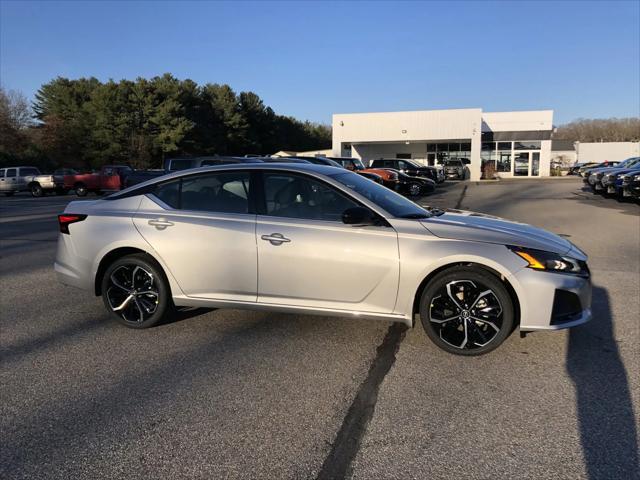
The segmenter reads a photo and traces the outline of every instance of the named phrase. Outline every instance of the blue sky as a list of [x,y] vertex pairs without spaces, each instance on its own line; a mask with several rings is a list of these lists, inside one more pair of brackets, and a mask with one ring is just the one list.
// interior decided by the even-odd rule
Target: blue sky
[[578,118],[640,116],[640,2],[406,2],[155,2],[19,2],[0,0],[0,81],[5,88],[20,90],[31,98],[40,85],[59,75],[69,77],[94,76],[102,80],[154,76],[167,72],[202,83],[228,83],[237,91],[252,90],[277,112],[315,121],[330,122],[332,113],[478,107],[486,111],[554,109],[556,125]]

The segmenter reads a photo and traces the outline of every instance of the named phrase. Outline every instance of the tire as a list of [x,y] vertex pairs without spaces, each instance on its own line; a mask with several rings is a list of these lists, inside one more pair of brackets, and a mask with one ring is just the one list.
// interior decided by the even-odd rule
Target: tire
[[413,182],[415,183],[410,183],[407,188],[407,191],[409,195],[413,197],[420,196],[422,189],[422,188],[421,184],[417,183]]
[[75,186],[74,189],[77,196],[82,197],[86,196],[88,192],[87,186],[81,183]]
[[[174,310],[169,284],[161,267],[151,258],[144,254],[134,254],[119,258],[107,268],[101,282],[102,297],[106,308],[120,323],[130,328],[139,329],[152,327],[173,314]],[[133,284],[131,278],[135,278]]]
[[422,325],[427,335],[438,347],[452,354],[471,356],[486,354],[499,346],[513,331],[515,319],[513,302],[504,284],[494,275],[479,267],[463,266],[451,268],[439,273],[429,282],[420,299],[420,315]]
[[40,185],[36,183],[36,184],[31,185],[30,189],[32,197],[41,197],[44,195],[44,191]]

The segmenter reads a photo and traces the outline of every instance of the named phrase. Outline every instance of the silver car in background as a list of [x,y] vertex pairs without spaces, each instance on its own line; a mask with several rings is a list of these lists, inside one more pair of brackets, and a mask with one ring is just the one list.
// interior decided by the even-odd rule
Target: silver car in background
[[483,354],[499,346],[517,326],[521,331],[556,330],[582,324],[590,319],[591,287],[586,255],[568,240],[534,227],[476,213],[422,208],[392,191],[354,173],[330,166],[276,163],[229,165],[182,171],[160,177],[96,201],[73,201],[59,217],[60,230],[55,268],[60,281],[102,296],[106,307],[122,324],[134,328],[149,327],[170,316],[176,306],[241,308],[393,321],[413,326],[417,314],[430,340],[448,352],[465,355]]

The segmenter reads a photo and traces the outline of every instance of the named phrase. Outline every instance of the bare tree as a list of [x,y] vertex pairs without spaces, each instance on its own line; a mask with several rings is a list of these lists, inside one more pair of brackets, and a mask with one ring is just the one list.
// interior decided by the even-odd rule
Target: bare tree
[[24,95],[19,92],[11,90],[7,92],[4,88],[0,87],[0,152],[15,155],[24,149],[28,143],[27,132],[28,128],[32,125],[32,116],[28,101]]
[[578,119],[564,125],[560,126],[554,136],[555,139],[563,139],[584,142],[619,142],[640,141],[640,118],[634,117],[629,118],[591,119]]

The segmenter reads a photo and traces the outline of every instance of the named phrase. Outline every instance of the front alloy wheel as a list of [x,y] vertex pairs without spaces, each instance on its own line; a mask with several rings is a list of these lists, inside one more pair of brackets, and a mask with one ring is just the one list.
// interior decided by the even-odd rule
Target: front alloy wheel
[[408,191],[411,197],[412,196],[419,196],[421,192],[421,185],[417,183],[411,183],[409,186]]
[[436,276],[423,293],[420,313],[423,326],[430,339],[441,348],[451,353],[463,355],[479,355],[489,352],[501,344],[512,331],[514,317],[512,300],[502,282],[492,274],[477,267],[455,267]]
[[102,283],[102,294],[105,305],[118,319],[122,323],[131,328],[146,328],[152,326],[162,319],[172,306],[167,283],[158,265],[143,255],[131,255],[122,258],[113,263],[106,271]]

